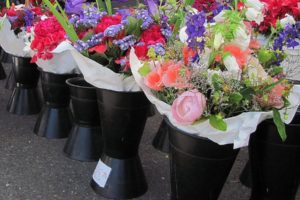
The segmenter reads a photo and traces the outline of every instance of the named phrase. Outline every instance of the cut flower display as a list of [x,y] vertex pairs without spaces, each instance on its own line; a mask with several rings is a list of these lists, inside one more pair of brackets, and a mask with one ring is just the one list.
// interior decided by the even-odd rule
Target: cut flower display
[[149,58],[143,61],[138,59],[133,50],[131,51],[130,62],[134,77],[149,99],[157,108],[160,113],[167,116],[170,121],[178,128],[190,133],[206,137],[220,144],[234,143],[235,148],[247,145],[251,133],[253,133],[260,122],[268,118],[273,118],[283,141],[287,138],[283,121],[290,122],[294,115],[300,102],[299,97],[300,91],[298,86],[294,86],[287,80],[283,69],[280,65],[282,56],[284,57],[284,52],[272,46],[279,42],[273,39],[266,46],[262,46],[257,40],[251,18],[244,13],[250,8],[254,8],[262,17],[263,3],[258,0],[243,1],[243,6],[225,10],[219,13],[214,19],[215,23],[208,23],[204,12],[192,12],[188,14],[180,41],[176,39],[168,42],[164,56],[155,54],[153,50],[148,50]]

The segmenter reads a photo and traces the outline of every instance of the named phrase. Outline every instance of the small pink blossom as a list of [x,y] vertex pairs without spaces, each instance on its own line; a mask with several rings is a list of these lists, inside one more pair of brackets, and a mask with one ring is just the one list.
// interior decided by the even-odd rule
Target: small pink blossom
[[174,119],[179,123],[183,125],[189,125],[193,123],[202,116],[203,113],[206,107],[206,100],[205,96],[201,93],[195,90],[191,91],[187,91],[181,94],[173,103],[171,108]]

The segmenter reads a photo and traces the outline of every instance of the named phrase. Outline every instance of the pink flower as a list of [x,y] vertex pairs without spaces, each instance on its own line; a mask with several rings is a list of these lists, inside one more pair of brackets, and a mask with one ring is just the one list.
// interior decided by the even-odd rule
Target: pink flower
[[201,93],[195,90],[191,91],[187,91],[183,93],[176,99],[175,100],[172,105],[172,114],[175,120],[179,123],[183,125],[189,125],[193,123],[202,116],[203,113],[206,107],[206,100],[205,96]]

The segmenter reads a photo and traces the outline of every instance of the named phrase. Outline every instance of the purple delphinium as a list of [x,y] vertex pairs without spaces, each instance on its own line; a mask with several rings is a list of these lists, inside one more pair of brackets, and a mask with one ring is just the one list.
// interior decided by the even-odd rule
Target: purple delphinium
[[203,51],[204,50],[205,42],[204,38],[205,30],[206,30],[204,25],[205,23],[206,17],[204,12],[200,12],[198,13],[193,15],[189,17],[187,23],[186,22],[187,27],[186,32],[188,36],[187,42],[189,47],[195,49],[200,49],[200,51]]
[[172,33],[172,31],[171,27],[168,23],[168,17],[165,15],[164,14],[161,18],[161,31],[165,38],[167,38],[167,39],[171,37]]
[[125,36],[124,38],[117,40],[113,40],[113,44],[119,46],[122,51],[125,51],[136,43],[136,39],[135,36],[131,35],[127,35],[129,36]]
[[148,10],[150,14],[150,15],[154,16],[159,14],[158,4],[157,1],[153,0],[144,0],[144,1],[148,8]]
[[153,22],[154,24],[154,21],[150,15],[149,14],[148,10],[142,9],[141,9],[137,11],[137,19],[139,19],[143,20],[143,22],[141,26],[142,29],[144,30],[148,28]]
[[68,14],[78,14],[78,16],[81,12],[83,7],[83,4],[87,1],[85,0],[66,0],[65,5],[65,12]]
[[296,25],[294,25],[288,24],[284,29],[280,31],[276,39],[274,40],[273,47],[274,50],[283,50],[283,47],[286,46],[289,48],[293,48],[299,45],[299,43],[300,42],[296,41],[300,39],[300,35],[299,28],[300,24],[298,21]]
[[33,12],[29,9],[25,9],[25,14],[24,19],[26,28],[28,26],[32,26],[33,24],[34,16]]
[[105,37],[114,37],[120,33],[125,27],[123,24],[117,24],[119,25],[115,25],[109,26],[109,27],[105,29],[104,34]]
[[83,26],[87,28],[96,26],[101,19],[108,13],[104,12],[99,12],[97,8],[93,6],[89,5],[86,9],[82,10],[79,16],[74,14],[71,16],[70,20],[69,20],[71,24],[74,24],[77,29],[79,26]]

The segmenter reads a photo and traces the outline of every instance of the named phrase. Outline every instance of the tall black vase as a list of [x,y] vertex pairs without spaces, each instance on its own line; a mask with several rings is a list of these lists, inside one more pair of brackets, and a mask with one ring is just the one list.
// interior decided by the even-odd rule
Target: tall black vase
[[261,123],[255,133],[250,136],[249,154],[252,177],[252,187],[251,200],[294,200],[299,185],[300,175],[300,121],[300,114],[298,113],[290,125],[286,125],[287,140],[283,143],[278,133],[277,129],[272,120],[267,120]]
[[169,126],[170,153],[171,191],[171,199],[174,200],[200,199],[207,200],[217,200],[234,162],[239,151],[238,149],[234,150],[232,144],[228,145],[219,145],[205,138],[189,134],[174,127],[167,119],[165,119]]
[[164,153],[169,153],[169,135],[168,131],[169,127],[165,121],[166,120],[162,120],[162,121],[156,134],[152,142],[153,147],[158,150]]
[[36,122],[34,129],[34,133],[40,136],[52,139],[64,138],[68,137],[70,131],[72,126],[72,117],[71,112],[69,107],[70,97],[70,92],[66,82],[67,79],[77,76],[76,74],[57,74],[46,72],[41,70],[41,76],[42,90],[44,98],[44,103],[43,108]]
[[69,158],[81,161],[96,161],[100,158],[102,151],[102,144],[100,122],[98,108],[97,103],[96,88],[88,83],[81,77],[77,77],[66,80],[66,82],[70,89],[71,97],[71,103],[73,114],[73,125],[69,136],[64,148],[64,151]]
[[14,88],[11,96],[8,103],[7,108],[8,112],[15,114],[22,115],[27,115],[36,114],[40,112],[42,103],[41,96],[37,86],[39,78],[39,72],[36,64],[30,62],[31,58],[26,58],[22,57],[12,56],[12,70],[15,78],[16,84]]
[[[105,197],[115,199],[126,199],[133,198],[143,195],[147,190],[147,185],[146,180],[138,153],[138,149],[150,107],[150,103],[142,92],[118,92],[101,89],[97,89],[98,106],[100,115],[104,149],[100,160],[94,172],[91,185],[95,192]],[[102,174],[107,174],[106,179],[101,178]],[[106,171],[102,169],[110,169],[110,173]]]
[[5,89],[12,90],[16,87],[16,81],[14,75],[13,70],[11,69],[8,76],[6,80],[5,87]]
[[0,46],[0,80],[2,80],[6,78],[6,74],[3,67],[2,63],[3,55],[3,50]]

